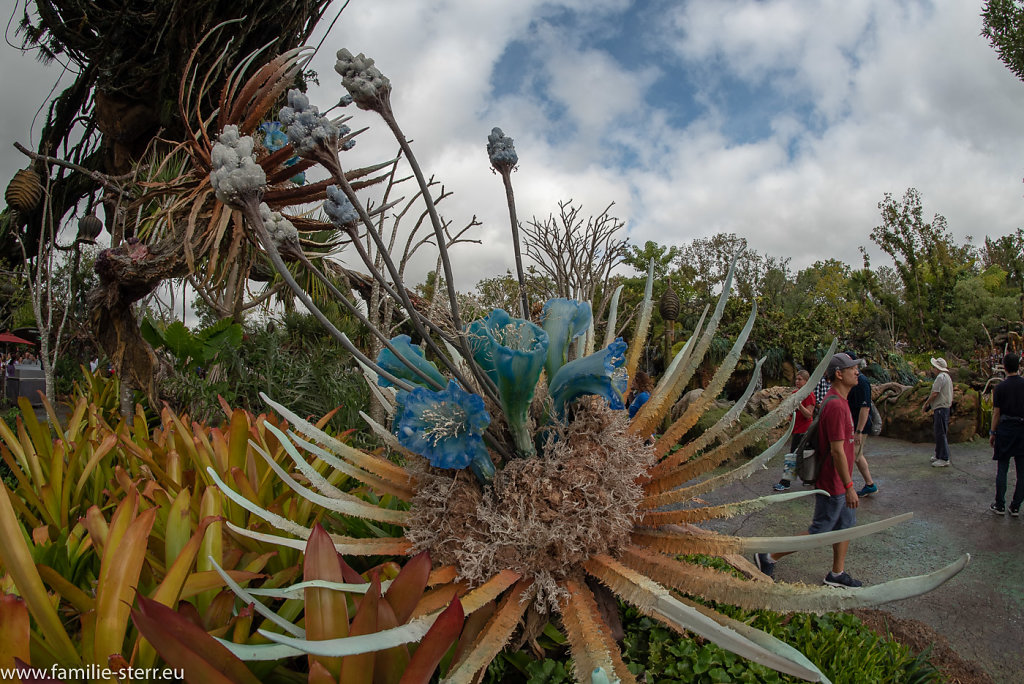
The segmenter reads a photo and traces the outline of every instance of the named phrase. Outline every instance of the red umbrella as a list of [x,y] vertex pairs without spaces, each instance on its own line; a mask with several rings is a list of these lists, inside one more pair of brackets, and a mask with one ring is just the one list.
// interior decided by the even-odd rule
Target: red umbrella
[[7,343],[26,344],[31,345],[35,343],[17,336],[9,332],[5,332],[0,334],[0,342]]

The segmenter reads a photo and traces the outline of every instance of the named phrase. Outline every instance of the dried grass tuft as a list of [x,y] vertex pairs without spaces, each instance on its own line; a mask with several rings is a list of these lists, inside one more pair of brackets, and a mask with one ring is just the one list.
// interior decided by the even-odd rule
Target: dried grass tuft
[[502,570],[512,570],[534,580],[532,590],[538,608],[556,610],[565,593],[557,584],[594,554],[614,555],[630,543],[630,533],[638,518],[638,505],[644,493],[635,481],[654,462],[653,448],[627,433],[628,423],[624,412],[610,410],[605,403],[595,398],[579,402],[568,425],[560,426],[549,438],[541,457],[511,460],[497,474],[492,488],[483,494],[469,473],[444,471],[421,464],[416,475],[420,485],[412,506],[413,515],[406,536],[417,550],[429,550],[436,563],[456,565],[461,578],[476,586]]

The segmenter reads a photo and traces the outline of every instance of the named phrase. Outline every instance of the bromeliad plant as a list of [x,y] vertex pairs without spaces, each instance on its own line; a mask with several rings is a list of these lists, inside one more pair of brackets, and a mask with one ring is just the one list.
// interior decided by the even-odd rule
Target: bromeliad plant
[[[140,406],[132,422],[121,420],[116,411],[116,380],[86,374],[86,385],[66,421],[61,422],[51,406],[43,404],[51,420],[41,423],[26,402],[13,429],[0,425],[0,454],[15,476],[15,488],[0,487],[0,591],[19,595],[20,601],[0,601],[0,632],[3,642],[18,646],[5,652],[41,669],[54,663],[66,667],[123,662],[140,669],[157,662],[157,651],[131,629],[127,611],[134,601],[178,609],[210,633],[247,643],[253,616],[233,612],[234,589],[259,585],[259,590],[271,592],[293,582],[302,571],[301,548],[288,548],[224,531],[231,524],[258,534],[271,528],[220,491],[224,481],[245,494],[245,502],[307,526],[336,506],[325,496],[326,506],[293,495],[283,474],[292,469],[293,457],[277,437],[285,427],[272,418],[226,408],[227,423],[211,429],[165,408],[157,425],[151,426]],[[344,519],[359,532],[393,533],[390,521],[403,518],[394,499],[360,491],[364,485],[326,464],[297,473],[298,478],[338,490],[337,496],[373,509],[372,521]],[[283,598],[273,607],[281,620],[296,620],[305,614],[301,591],[297,597]],[[394,579],[398,565],[387,561],[376,566],[382,581]]]
[[[736,554],[804,549],[861,537],[909,519],[909,514],[830,534],[779,538],[738,538],[699,530],[696,522],[748,512],[814,491],[792,493],[709,507],[697,497],[751,473],[783,449],[789,434],[741,467],[713,477],[710,472],[788,418],[824,372],[824,361],[804,388],[737,436],[727,437],[724,429],[737,418],[759,379],[761,360],[744,395],[719,423],[692,442],[670,451],[720,392],[735,367],[756,315],[756,308],[703,395],[651,445],[648,439],[684,390],[710,346],[730,292],[732,271],[707,325],[703,320],[631,423],[619,409],[645,343],[652,309],[652,269],[632,346],[609,335],[597,352],[589,303],[561,300],[546,302],[537,320],[527,319],[531,304],[523,297],[519,318],[499,309],[469,324],[462,320],[440,220],[426,180],[390,106],[391,84],[367,57],[340,50],[336,67],[356,107],[377,113],[392,132],[418,184],[435,237],[449,300],[443,321],[416,308],[374,224],[345,174],[339,153],[343,145],[336,125],[294,90],[280,118],[288,121],[288,145],[274,154],[319,163],[331,177],[324,210],[338,229],[346,232],[373,279],[406,313],[411,331],[425,346],[372,329],[385,348],[375,360],[366,357],[318,311],[285,267],[282,252],[299,261],[329,288],[333,287],[301,253],[291,222],[261,201],[268,177],[252,157],[253,142],[234,127],[224,127],[213,149],[211,183],[219,201],[239,211],[295,294],[363,365],[378,400],[390,414],[391,430],[366,419],[405,464],[343,445],[265,396],[294,429],[278,437],[295,458],[338,467],[375,490],[408,502],[409,510],[393,521],[405,534],[388,539],[332,538],[338,553],[357,555],[430,553],[438,573],[452,576],[446,590],[465,597],[486,588],[500,601],[478,636],[446,672],[446,682],[468,682],[503,649],[527,611],[560,613],[580,681],[635,681],[622,660],[590,586],[602,585],[647,615],[684,634],[697,634],[758,663],[813,682],[826,679],[818,667],[784,643],[691,600],[688,596],[753,608],[818,612],[872,605],[929,591],[962,570],[967,556],[930,574],[851,591],[747,581],[679,559],[680,554],[711,554],[744,566]],[[228,648],[251,660],[307,653],[331,657],[353,652],[349,640],[258,632],[275,645]],[[506,185],[513,231],[517,228],[509,175],[519,160],[511,141],[496,128],[487,142],[491,163]],[[308,539],[313,530],[252,506],[251,510],[290,535]],[[270,537],[228,525],[234,533],[290,546],[303,543],[285,536]],[[352,505],[341,513],[374,520],[378,514],[372,507]],[[382,271],[361,246],[364,240],[377,243],[383,258]],[[313,502],[327,491],[311,480],[312,489],[292,487]],[[334,288],[332,293],[354,316],[363,316],[348,296]],[[462,601],[471,622],[480,601]]]
[[[252,626],[320,641],[347,637],[350,652],[308,655],[308,680],[311,684],[368,682],[426,684],[448,651],[461,638],[470,638],[472,632],[464,630],[462,604],[453,592],[428,591],[428,587],[450,581],[451,572],[431,572],[430,558],[425,552],[409,560],[394,578],[384,578],[380,567],[360,575],[339,556],[328,534],[317,524],[305,545],[303,582],[286,588],[245,589],[221,571],[232,590],[245,604],[227,637],[236,653],[247,651]],[[240,659],[182,613],[140,596],[138,610],[132,612],[132,620],[169,665],[183,670],[186,681],[207,684],[247,684],[266,680],[269,670],[257,677]],[[302,606],[302,627],[290,623],[288,606]],[[442,600],[449,605],[437,615],[424,616],[423,611],[433,613]],[[253,645],[266,644],[268,640],[257,634]],[[420,642],[411,654],[407,645],[411,641]],[[259,655],[268,656],[267,649],[258,650]]]

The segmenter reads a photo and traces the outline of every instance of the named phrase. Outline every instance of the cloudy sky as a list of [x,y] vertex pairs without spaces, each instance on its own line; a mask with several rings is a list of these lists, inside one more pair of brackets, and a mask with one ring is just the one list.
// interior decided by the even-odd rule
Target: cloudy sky
[[[425,169],[455,194],[441,206],[457,226],[475,215],[483,224],[475,234],[484,244],[457,248],[454,255],[460,290],[512,266],[507,213],[501,181],[490,172],[484,145],[494,125],[513,138],[521,161],[514,180],[520,218],[545,217],[570,198],[595,215],[612,201],[633,243],[681,244],[720,232],[736,232],[760,252],[791,259],[795,269],[829,257],[860,265],[859,246],[877,255],[868,234],[879,221],[878,203],[887,191],[899,198],[909,186],[922,192],[926,217],[943,213],[956,240],[1004,235],[1024,226],[1024,85],[1003,66],[980,33],[980,1],[857,0],[724,0],[708,1],[540,0],[494,1],[352,0],[313,61],[321,79],[310,98],[324,110],[343,94],[332,64],[338,47],[368,54],[393,83],[393,106]],[[0,119],[7,141],[34,142],[41,124],[31,120],[58,75],[5,46]],[[353,109],[357,124],[374,126],[351,153],[350,165],[388,157],[394,150],[375,115]],[[5,179],[24,161],[7,145],[0,154]]]

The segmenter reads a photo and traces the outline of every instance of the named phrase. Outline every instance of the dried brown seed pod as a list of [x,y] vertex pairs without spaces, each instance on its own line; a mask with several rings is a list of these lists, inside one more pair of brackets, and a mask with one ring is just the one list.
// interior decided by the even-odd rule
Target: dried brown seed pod
[[663,320],[669,321],[673,321],[677,320],[680,308],[680,304],[679,297],[670,284],[669,285],[659,300],[659,312]]
[[5,193],[5,199],[8,205],[20,212],[25,213],[31,212],[38,204],[42,195],[42,185],[38,174],[29,167],[18,171],[7,186]]
[[79,218],[78,227],[77,239],[84,242],[94,242],[102,231],[103,227],[103,222],[93,213],[89,213]]

